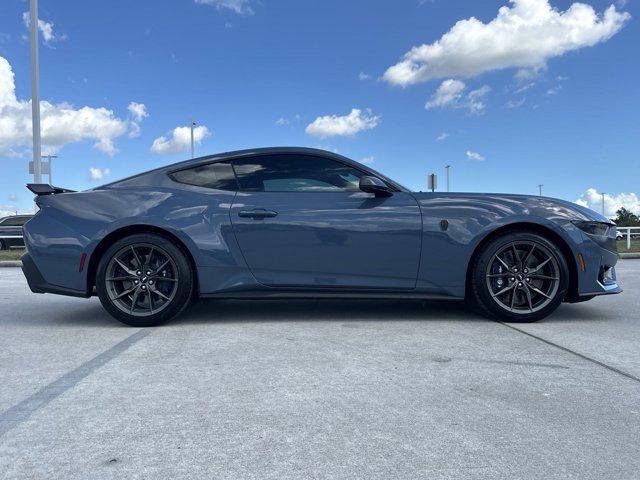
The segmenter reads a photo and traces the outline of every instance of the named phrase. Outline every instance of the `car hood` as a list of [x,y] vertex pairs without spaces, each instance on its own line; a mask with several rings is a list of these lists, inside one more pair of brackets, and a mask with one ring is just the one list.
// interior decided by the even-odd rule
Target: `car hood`
[[500,210],[506,216],[510,213],[514,215],[534,215],[555,220],[564,220],[595,221],[613,223],[609,219],[590,209],[572,202],[555,198],[530,195],[490,193],[441,193],[437,192],[431,193],[419,192],[413,194],[423,206],[437,201],[440,205],[448,203],[453,205],[472,204],[482,205],[486,208],[494,207]]

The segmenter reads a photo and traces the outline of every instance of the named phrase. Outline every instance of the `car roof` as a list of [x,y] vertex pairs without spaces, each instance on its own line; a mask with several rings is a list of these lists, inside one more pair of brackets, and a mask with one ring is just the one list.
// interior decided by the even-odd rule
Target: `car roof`
[[263,147],[261,148],[247,149],[232,151],[210,155],[194,158],[171,165],[172,169],[179,169],[203,163],[208,163],[214,161],[224,161],[249,156],[273,154],[296,154],[320,156],[331,158],[350,164],[360,165],[348,158],[333,152],[315,148],[303,147]]
[[232,160],[238,158],[261,155],[292,154],[318,156],[333,159],[358,169],[363,170],[384,180],[390,183],[401,191],[405,191],[406,188],[382,174],[368,167],[339,154],[321,149],[305,147],[278,146],[276,147],[266,147],[238,150],[203,156],[179,162],[147,171],[95,188],[95,190],[106,187],[108,187],[145,175],[164,172],[168,173],[204,164]]

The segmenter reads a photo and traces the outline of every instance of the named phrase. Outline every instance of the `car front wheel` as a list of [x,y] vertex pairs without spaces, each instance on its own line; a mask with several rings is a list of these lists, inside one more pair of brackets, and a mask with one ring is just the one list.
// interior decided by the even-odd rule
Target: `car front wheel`
[[193,273],[186,255],[173,243],[164,237],[154,234],[135,234],[119,240],[109,247],[101,258],[96,275],[96,289],[103,307],[113,316],[127,325],[144,327],[160,325],[180,314],[188,305],[193,294],[194,284]]
[[512,232],[500,236],[488,243],[478,254],[473,265],[470,289],[474,302],[485,315],[509,322],[531,322],[544,318],[553,312],[563,300],[569,285],[569,270],[563,254],[554,242],[538,234],[525,232]]

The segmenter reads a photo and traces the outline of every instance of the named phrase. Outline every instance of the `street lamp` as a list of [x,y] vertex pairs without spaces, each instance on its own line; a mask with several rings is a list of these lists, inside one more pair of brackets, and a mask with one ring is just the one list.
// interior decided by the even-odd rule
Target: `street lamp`
[[39,64],[38,41],[38,14],[37,9],[38,7],[37,0],[30,0],[30,52],[31,74],[32,129],[33,161],[33,167],[34,183],[41,183],[41,142],[40,119],[39,79]]
[[542,189],[544,185],[543,184],[539,184],[538,186],[539,190],[539,195],[541,198],[542,194]]
[[606,193],[604,192],[601,193],[602,197],[602,215],[605,216],[605,197]]
[[191,146],[191,158],[193,158],[195,157],[194,150],[194,126],[196,125],[195,121],[191,120],[190,121],[190,132],[191,138],[190,136]]
[[447,192],[450,192],[450,169],[451,165],[445,165],[446,173],[446,178]]

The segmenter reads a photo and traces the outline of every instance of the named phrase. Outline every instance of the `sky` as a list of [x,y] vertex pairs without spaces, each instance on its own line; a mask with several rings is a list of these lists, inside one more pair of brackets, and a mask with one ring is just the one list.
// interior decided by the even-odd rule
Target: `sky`
[[[639,0],[586,0],[585,4],[562,0],[241,0],[112,0],[105,2],[39,0],[39,18],[43,154],[54,153],[53,185],[82,190],[189,157],[189,120],[195,120],[196,156],[263,146],[307,146],[331,150],[367,164],[414,190],[426,190],[428,173],[438,173],[440,190],[446,186],[444,165],[451,165],[451,190],[536,194],[541,183],[545,195],[579,202],[600,211],[602,191],[608,216],[622,205],[640,214],[640,74]],[[33,210],[32,194],[26,190],[31,149],[31,119],[28,26],[28,0],[3,0],[0,4],[0,215]]]

